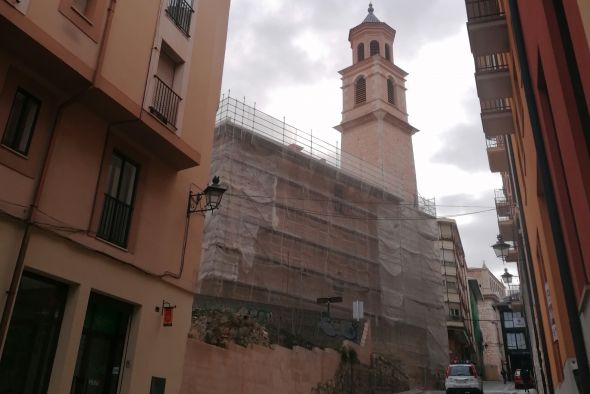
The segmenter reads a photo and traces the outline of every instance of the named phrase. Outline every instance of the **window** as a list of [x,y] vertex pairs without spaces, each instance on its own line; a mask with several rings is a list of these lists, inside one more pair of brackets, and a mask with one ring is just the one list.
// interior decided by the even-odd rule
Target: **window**
[[355,85],[355,104],[360,104],[366,102],[366,82],[365,77],[361,76],[356,80]]
[[461,320],[461,316],[459,304],[454,306],[450,306],[449,309],[449,314],[450,320],[454,320],[456,321]]
[[507,333],[506,336],[507,343],[507,348],[510,350],[527,350],[525,335],[524,333]]
[[58,282],[26,272],[22,276],[0,363],[0,392],[5,393],[38,394],[46,393],[53,364],[55,352],[60,332],[63,314],[67,293],[67,286]]
[[59,12],[92,40],[98,44],[103,32],[103,23],[106,17],[109,0],[59,0]]
[[112,159],[109,170],[107,189],[104,198],[104,203],[97,236],[116,245],[123,247],[127,246],[129,232],[133,207],[134,197],[138,174],[138,167],[128,159],[118,153],[114,153]]
[[446,284],[447,289],[452,290],[456,290],[457,288],[457,283],[454,281],[447,281]]
[[70,393],[75,394],[114,394],[119,392],[118,388],[125,341],[132,310],[130,305],[102,295],[91,293],[88,304]]
[[374,40],[370,42],[370,56],[380,54],[380,49],[379,42],[375,40]]
[[391,61],[391,49],[389,45],[390,44],[385,44],[385,58],[389,61]]
[[2,140],[2,144],[19,153],[27,156],[40,105],[40,100],[36,98],[24,90],[19,88],[16,92],[10,113]]
[[75,9],[83,14],[87,14],[88,10],[89,0],[73,0],[72,5]]
[[150,390],[150,394],[164,394],[165,392],[166,379],[165,378],[157,377],[152,377],[151,381]]
[[391,104],[395,104],[395,95],[394,97],[395,92],[394,87],[394,83],[392,79],[390,77],[387,81],[387,88],[388,102]]
[[364,45],[365,44],[361,43],[357,46],[357,61],[361,61],[364,60]]
[[179,29],[188,37],[190,32],[190,27],[192,15],[194,11],[192,7],[192,0],[189,2],[185,0],[168,0],[168,6],[166,10],[167,15],[168,15]]
[[162,44],[158,62],[156,74],[154,78],[155,82],[152,104],[149,108],[152,114],[165,124],[169,124],[174,127],[176,126],[176,120],[181,99],[179,95],[175,93],[174,88],[180,75],[181,64],[181,60],[164,41]]
[[[522,316],[521,312],[505,312],[503,313],[504,319],[504,324],[505,328],[510,328],[519,327],[523,325],[519,325],[521,320],[522,320]],[[516,319],[517,320],[519,321],[515,323]]]

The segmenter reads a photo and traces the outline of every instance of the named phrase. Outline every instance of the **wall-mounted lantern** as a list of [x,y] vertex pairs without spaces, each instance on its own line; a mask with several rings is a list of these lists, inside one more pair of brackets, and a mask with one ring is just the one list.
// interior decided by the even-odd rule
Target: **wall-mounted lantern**
[[492,247],[497,257],[502,259],[503,263],[505,262],[505,259],[508,255],[510,247],[510,244],[506,243],[503,239],[502,235],[499,234],[497,237],[497,241]]
[[206,187],[204,191],[200,193],[196,192],[189,192],[189,199],[187,211],[187,215],[194,213],[212,211],[219,208],[222,197],[226,189],[219,184],[220,180],[219,176],[214,176],[211,183]]

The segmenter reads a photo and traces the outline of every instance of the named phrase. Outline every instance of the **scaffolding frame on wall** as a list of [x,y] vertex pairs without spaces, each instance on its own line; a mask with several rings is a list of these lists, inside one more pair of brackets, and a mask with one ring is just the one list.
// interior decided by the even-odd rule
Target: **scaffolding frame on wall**
[[[402,185],[399,179],[387,174],[383,169],[373,165],[347,152],[343,151],[337,146],[307,132],[290,125],[285,122],[257,109],[255,105],[251,106],[228,95],[224,95],[221,100],[216,115],[216,127],[225,124],[231,124],[250,131],[262,137],[285,146],[335,168],[342,172],[394,195],[399,196],[403,195]],[[431,216],[436,217],[436,203],[434,198],[426,198],[417,194],[412,202],[417,209]]]

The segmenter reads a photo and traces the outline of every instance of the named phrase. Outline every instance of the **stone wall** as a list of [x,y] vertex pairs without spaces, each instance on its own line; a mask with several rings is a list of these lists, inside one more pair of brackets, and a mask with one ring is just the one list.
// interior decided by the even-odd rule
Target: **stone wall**
[[221,393],[244,394],[250,393],[263,394],[273,394],[277,393],[288,394],[309,393],[319,383],[327,382],[335,375],[341,356],[337,351],[329,349],[323,350],[316,348],[312,350],[296,347],[292,349],[276,346],[270,348],[254,345],[247,348],[232,344],[225,348],[216,347],[194,339],[189,339],[187,344],[181,394],[204,394]]

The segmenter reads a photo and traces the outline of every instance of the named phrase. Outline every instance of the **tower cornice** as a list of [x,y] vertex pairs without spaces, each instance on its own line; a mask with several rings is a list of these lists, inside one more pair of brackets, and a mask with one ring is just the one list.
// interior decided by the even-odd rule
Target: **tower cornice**
[[348,40],[352,42],[353,36],[359,35],[371,31],[385,31],[387,35],[390,39],[392,43],[395,37],[396,30],[391,27],[385,22],[373,22],[371,23],[362,23],[350,29],[349,32]]
[[334,128],[342,133],[346,132],[347,129],[351,129],[372,122],[377,121],[381,119],[390,124],[397,127],[410,135],[412,135],[419,131],[419,130],[410,124],[387,111],[383,109],[379,109],[342,123],[334,127]]
[[380,56],[372,56],[359,62],[339,71],[339,74],[343,75],[348,74],[353,71],[359,72],[364,70],[369,69],[377,63],[381,66],[387,69],[393,73],[400,75],[404,78],[409,75],[409,74],[398,66],[391,62]]

